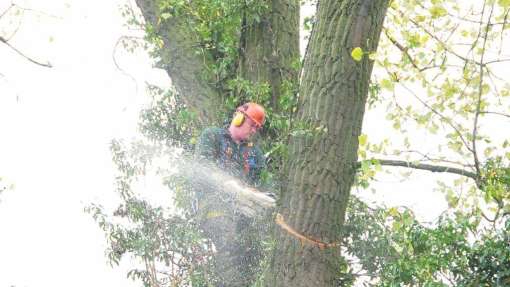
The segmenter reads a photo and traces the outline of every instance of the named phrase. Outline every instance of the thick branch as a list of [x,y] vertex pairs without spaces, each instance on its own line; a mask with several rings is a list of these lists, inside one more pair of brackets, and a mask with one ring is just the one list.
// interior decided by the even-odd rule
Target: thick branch
[[[465,176],[470,178],[476,181],[477,177],[476,173],[462,169],[445,166],[419,163],[414,163],[406,161],[400,160],[392,160],[378,159],[378,161],[381,165],[388,166],[397,166],[410,168],[430,171],[431,172],[442,172],[455,174]],[[357,164],[357,168],[361,168],[361,164],[359,161]]]
[[215,121],[217,115],[215,113],[215,103],[218,98],[216,91],[204,80],[205,76],[204,72],[208,69],[206,60],[203,53],[197,53],[195,34],[183,18],[179,16],[175,16],[163,21],[159,18],[159,12],[157,6],[157,1],[147,0],[136,0],[136,4],[140,9],[147,24],[153,27],[156,33],[163,41],[163,45],[159,51],[160,62],[171,78],[173,84],[189,108],[196,113],[200,122],[205,125]]

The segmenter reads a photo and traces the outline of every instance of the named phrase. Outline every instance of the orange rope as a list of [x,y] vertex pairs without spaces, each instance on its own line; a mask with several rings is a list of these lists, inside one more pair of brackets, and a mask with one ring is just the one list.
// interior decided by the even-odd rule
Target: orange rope
[[278,213],[276,215],[275,221],[280,227],[286,231],[291,235],[297,238],[301,243],[303,245],[306,243],[317,246],[322,250],[326,248],[330,248],[340,246],[340,244],[335,242],[331,243],[326,243],[308,236],[302,234],[298,232],[286,223],[282,215]]

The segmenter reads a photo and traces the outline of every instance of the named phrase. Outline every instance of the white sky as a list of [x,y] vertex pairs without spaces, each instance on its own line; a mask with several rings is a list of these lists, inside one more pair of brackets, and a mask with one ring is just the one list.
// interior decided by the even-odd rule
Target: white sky
[[[110,140],[115,137],[130,137],[136,130],[138,109],[145,100],[143,85],[145,80],[155,82],[168,80],[163,72],[151,68],[151,61],[144,53],[132,54],[119,52],[118,64],[137,79],[138,91],[133,81],[115,68],[112,58],[113,47],[118,37],[126,33],[118,6],[125,1],[76,0],[60,1],[34,1],[15,1],[21,6],[43,12],[54,16],[26,11],[19,29],[11,43],[28,55],[42,62],[50,61],[54,68],[50,69],[40,67],[26,61],[4,45],[0,45],[0,112],[0,174],[7,182],[15,184],[15,189],[1,194],[0,212],[0,286],[135,286],[121,267],[113,269],[106,264],[104,235],[83,208],[90,201],[108,203],[113,201],[113,167],[108,147]],[[13,24],[0,21],[0,31],[12,31]],[[4,11],[11,1],[0,0],[0,11]]]
[[[15,189],[2,194],[0,200],[0,286],[54,287],[67,286],[136,286],[131,280],[126,279],[126,266],[113,269],[106,264],[104,235],[83,208],[88,202],[113,203],[115,196],[113,189],[113,167],[108,147],[110,140],[116,137],[130,137],[135,134],[139,108],[148,99],[144,94],[144,82],[148,81],[162,85],[169,85],[165,72],[152,68],[150,59],[142,52],[131,54],[119,51],[117,60],[124,70],[136,78],[137,83],[115,68],[112,58],[113,48],[118,37],[127,33],[119,7],[125,0],[104,1],[98,0],[18,0],[21,6],[43,12],[54,16],[26,11],[19,30],[10,42],[28,55],[43,62],[50,61],[54,68],[50,69],[39,67],[27,61],[0,43],[0,86],[0,177],[15,185]],[[377,189],[385,191],[366,196],[386,203],[414,207],[418,214],[429,220],[438,215],[445,207],[443,195],[432,192],[434,185],[427,172],[417,172],[413,180],[405,183],[388,180],[379,184]],[[0,34],[12,30],[13,24],[0,21]],[[368,113],[366,122],[380,124],[378,115]],[[0,12],[11,4],[9,0],[0,0]],[[374,131],[384,131],[392,128],[378,126]]]

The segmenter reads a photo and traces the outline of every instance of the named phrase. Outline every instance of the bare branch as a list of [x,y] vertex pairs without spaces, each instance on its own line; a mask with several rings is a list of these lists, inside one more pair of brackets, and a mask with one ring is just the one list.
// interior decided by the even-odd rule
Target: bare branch
[[13,46],[9,44],[7,40],[2,37],[0,37],[0,42],[4,43],[6,45],[13,50],[18,54],[23,57],[29,61],[33,63],[44,67],[50,68],[54,67],[49,62],[45,63],[40,62],[31,58],[28,56],[27,56]]
[[414,68],[421,72],[422,71],[421,68],[419,68],[415,62],[413,56],[412,58],[408,51],[409,47],[405,47],[401,44],[394,38],[390,35],[387,29],[383,28],[383,30],[386,36],[393,44],[395,46],[403,53],[404,53],[411,63]]
[[[480,114],[481,109],[481,105],[483,90],[484,65],[484,60],[486,45],[490,28],[491,27],[490,22],[494,8],[494,3],[492,3],[491,9],[489,15],[489,23],[486,28],[485,31],[482,48],[480,62],[482,63],[480,66],[480,78],[478,90],[478,96],[475,115],[473,126],[472,139],[472,152],[476,170],[478,175],[481,175],[480,164],[477,152],[476,144],[478,131],[478,122]],[[484,5],[486,3],[484,0]],[[482,17],[483,19],[483,12]]]
[[417,27],[421,29],[432,38],[438,42],[445,50],[467,63],[473,63],[479,65],[481,64],[473,60],[467,58],[459,54],[453,50],[441,39],[435,34],[431,32],[413,19],[409,17],[406,17],[405,13],[401,11],[398,11],[400,15],[400,17],[405,17],[412,23]]
[[501,28],[500,43],[498,54],[499,55],[501,55],[503,44],[503,38],[505,33],[504,32],[506,27],[505,27],[507,23],[508,16],[510,12],[510,10],[507,10],[504,17],[503,24]]
[[116,52],[119,44],[125,39],[133,38],[140,39],[142,39],[140,37],[128,36],[120,36],[115,44],[112,53],[112,59],[117,69],[123,74],[131,79],[135,84],[136,93],[138,93],[138,84],[136,80],[132,75],[128,73],[120,67],[116,59]]
[[12,3],[12,6],[14,6],[23,11],[26,11],[38,14],[51,18],[62,20],[62,17],[57,16],[41,11],[29,8],[26,8],[14,3]]
[[1,13],[3,14],[0,14],[0,18],[2,18],[9,10],[15,6],[15,4],[11,3],[11,4],[6,10]]
[[[467,22],[484,25],[488,23],[481,21],[483,20],[476,20],[468,18],[465,16],[461,16],[450,13],[448,13],[449,16],[453,18],[454,18]],[[500,22],[496,22],[491,25],[504,25],[508,24],[505,17],[504,21]],[[426,10],[428,10],[429,9],[422,4],[423,3],[418,2],[417,5]]]
[[471,151],[471,149],[469,145],[460,131],[459,128],[454,125],[451,120],[447,118],[442,114],[432,107],[419,97],[410,89],[407,86],[403,85],[402,86],[409,92],[420,102],[431,111],[435,114],[437,115],[443,120],[452,128],[453,128],[463,143],[466,148],[470,151]]
[[500,113],[500,112],[484,111],[479,111],[480,114],[493,114],[502,116],[510,118],[510,114]]
[[[452,167],[437,165],[426,164],[420,163],[415,163],[407,161],[399,160],[376,159],[381,165],[388,166],[392,166],[405,167],[415,169],[424,170],[432,172],[438,172],[455,174],[465,176],[472,179],[476,181],[478,177],[476,173],[466,170]],[[357,164],[357,168],[361,168],[361,164],[359,161]]]

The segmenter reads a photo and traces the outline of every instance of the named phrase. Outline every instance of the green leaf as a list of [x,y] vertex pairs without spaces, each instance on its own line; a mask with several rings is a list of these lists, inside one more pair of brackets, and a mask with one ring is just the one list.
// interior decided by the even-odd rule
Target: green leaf
[[498,3],[501,7],[507,8],[510,7],[510,0],[499,0]]
[[392,91],[394,90],[394,84],[391,80],[387,79],[383,79],[380,84],[382,88],[387,90]]
[[364,53],[361,47],[357,47],[353,49],[351,53],[352,58],[356,61],[361,61],[363,57],[363,53]]
[[163,12],[160,16],[161,19],[164,20],[168,20],[171,16],[171,14],[166,12],[164,14]]
[[397,209],[398,208],[392,207],[388,209],[388,214],[392,216],[393,217],[398,217],[400,214]]
[[442,17],[447,15],[447,12],[445,8],[441,6],[437,5],[435,6],[434,6],[429,9],[429,13],[431,14],[432,18],[437,18]]
[[358,137],[359,143],[360,146],[364,146],[366,145],[368,136],[366,134],[362,134]]

